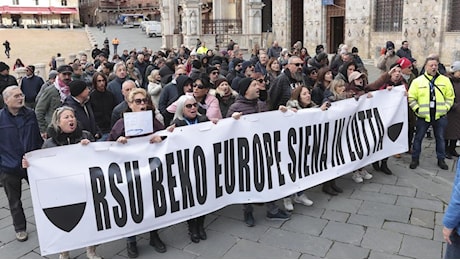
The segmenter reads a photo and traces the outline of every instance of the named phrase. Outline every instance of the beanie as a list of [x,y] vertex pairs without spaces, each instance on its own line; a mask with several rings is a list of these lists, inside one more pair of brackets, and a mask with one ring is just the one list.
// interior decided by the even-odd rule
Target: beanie
[[76,97],[84,91],[87,87],[86,83],[84,81],[80,80],[73,80],[69,85],[71,96]]
[[0,72],[4,71],[5,70],[9,70],[10,68],[6,63],[2,62],[0,62]]
[[51,70],[48,75],[48,78],[51,79],[55,79],[58,74],[59,73],[55,70]]
[[214,71],[220,72],[219,71],[217,68],[218,67],[212,66],[210,66],[206,68],[206,73],[209,74],[213,72]]
[[35,66],[31,65],[27,65],[29,66],[25,67],[33,73],[35,72]]
[[451,68],[452,72],[455,72],[460,70],[460,61],[454,61],[452,65],[451,64]]
[[239,82],[238,84],[239,94],[243,96],[244,96],[251,83],[254,80],[251,78],[242,78]]
[[251,61],[244,61],[242,64],[242,72],[244,73],[247,68],[252,65],[253,65]]
[[223,82],[227,82],[228,84],[228,80],[225,78],[220,78],[216,80],[214,84],[215,88],[216,88]]
[[202,65],[200,61],[198,60],[193,60],[192,63],[192,67],[196,69],[200,69]]
[[412,64],[410,60],[404,57],[399,59],[398,59],[396,63],[402,68],[400,69],[405,69],[410,67]]
[[235,67],[239,64],[243,62],[244,61],[238,58],[234,58],[233,61],[234,68]]

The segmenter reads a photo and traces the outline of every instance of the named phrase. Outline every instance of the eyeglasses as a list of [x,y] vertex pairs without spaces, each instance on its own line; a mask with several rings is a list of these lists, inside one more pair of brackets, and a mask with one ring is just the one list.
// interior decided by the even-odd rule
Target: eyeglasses
[[260,83],[264,83],[266,81],[263,79],[258,79],[256,80]]
[[237,64],[236,67],[241,66],[243,66],[241,64]]
[[215,75],[219,74],[219,72],[217,71],[213,71],[212,74]]
[[193,87],[196,87],[200,89],[204,89],[206,87],[202,84],[193,84]]
[[195,107],[196,108],[198,104],[196,103],[192,103],[194,104],[187,104],[184,106],[188,109],[192,109],[190,108]]
[[137,105],[143,104],[141,103],[147,104],[148,100],[147,98],[142,98],[144,99],[134,99],[133,102]]
[[24,98],[26,96],[22,93],[18,94],[17,94],[13,96],[13,97],[17,99],[22,98]]
[[303,63],[289,63],[298,67],[302,67],[303,65]]

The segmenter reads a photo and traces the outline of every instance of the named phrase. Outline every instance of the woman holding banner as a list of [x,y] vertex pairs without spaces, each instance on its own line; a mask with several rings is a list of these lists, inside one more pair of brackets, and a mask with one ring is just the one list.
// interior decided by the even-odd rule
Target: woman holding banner
[[[150,98],[147,94],[146,90],[141,88],[134,88],[129,92],[127,97],[128,109],[126,112],[131,112],[152,111],[153,134],[154,133],[165,128],[155,117],[155,109]],[[108,137],[108,141],[116,141],[123,144],[127,143],[130,137],[126,135],[125,131],[124,118],[120,118],[114,125]],[[157,230],[150,231],[150,245],[154,247],[157,252],[162,253],[166,252],[166,247],[159,237]],[[136,258],[138,255],[138,251],[136,239],[136,236],[127,237],[127,252],[129,258]],[[151,135],[150,143],[157,143],[162,141],[162,137],[157,135]]]
[[[302,85],[295,88],[292,92],[291,98],[287,102],[286,106],[280,106],[278,110],[285,112],[288,108],[294,111],[316,107],[320,107],[311,100],[311,96],[309,88],[304,85]],[[286,210],[290,211],[294,211],[293,202],[298,203],[306,206],[310,206],[314,203],[305,195],[304,191],[300,191],[292,195],[283,199],[283,203]],[[326,104],[323,104],[321,107],[322,110],[326,110],[327,108]]]
[[[56,109],[52,116],[51,124],[48,130],[49,137],[43,144],[42,148],[48,148],[79,143],[83,145],[86,145],[95,140],[91,133],[81,129],[75,116],[75,111],[70,107],[64,106]],[[100,259],[102,258],[95,253],[96,246],[88,246],[86,249],[86,254],[89,259]],[[59,259],[70,259],[69,251],[60,252]],[[23,167],[26,168],[29,166],[27,160],[23,157]]]
[[[183,95],[177,100],[176,105],[177,105],[176,110],[172,124],[166,129],[171,132],[176,128],[174,127],[179,127],[196,124],[203,122],[210,121],[206,115],[201,115],[198,111],[198,104],[196,100],[193,96],[187,95]],[[194,243],[199,243],[200,240],[207,240],[207,235],[204,228],[205,215],[199,217],[187,220],[191,241]],[[213,122],[216,123],[218,119],[214,119]]]

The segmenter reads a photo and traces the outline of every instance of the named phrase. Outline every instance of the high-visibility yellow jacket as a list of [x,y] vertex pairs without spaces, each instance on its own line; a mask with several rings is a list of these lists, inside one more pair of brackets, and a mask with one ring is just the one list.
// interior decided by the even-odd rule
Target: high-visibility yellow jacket
[[[420,76],[413,80],[409,88],[408,95],[408,99],[409,105],[419,118],[424,118],[426,122],[430,122],[430,82],[433,77],[425,72],[425,74]],[[443,116],[446,115],[452,106],[454,101],[455,95],[450,79],[443,75],[438,75],[434,82],[435,86],[435,95],[436,99],[435,114],[435,120],[437,120]]]

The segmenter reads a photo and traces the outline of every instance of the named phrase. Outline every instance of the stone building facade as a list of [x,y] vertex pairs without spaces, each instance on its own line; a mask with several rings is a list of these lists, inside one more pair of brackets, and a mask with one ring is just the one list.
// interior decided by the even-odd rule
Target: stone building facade
[[52,27],[50,28],[60,27],[64,28],[69,27],[78,26],[80,22],[78,4],[78,0],[49,0],[45,1],[35,0],[14,0],[10,1],[0,1],[0,26],[3,27],[14,27],[12,26],[31,28],[43,28]]
[[[457,14],[460,10],[460,1],[450,0],[382,0],[363,1],[359,0],[336,0],[332,1],[308,0],[298,1],[273,0],[273,33],[272,38],[276,39],[282,47],[289,47],[297,40],[301,40],[312,56],[317,44],[324,44],[328,53],[333,53],[341,41],[350,46],[355,46],[359,49],[360,57],[374,59],[380,55],[380,49],[385,46],[386,41],[393,41],[398,50],[403,40],[409,41],[413,56],[419,61],[419,65],[423,64],[425,57],[431,53],[438,53],[445,64],[450,64],[455,60],[460,60],[460,18]],[[293,20],[301,8],[303,19],[303,26],[293,27]],[[302,38],[297,39],[292,37],[294,30],[303,32]],[[302,2],[302,8],[295,2]],[[335,4],[326,6],[326,2]],[[387,13],[381,10],[390,10]],[[339,21],[343,21],[342,26]]]

